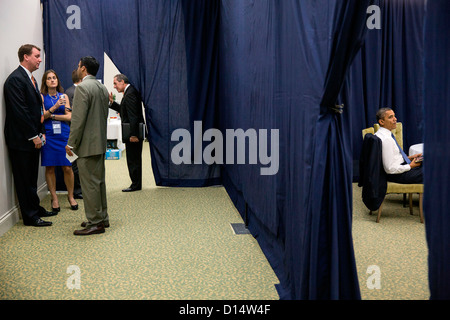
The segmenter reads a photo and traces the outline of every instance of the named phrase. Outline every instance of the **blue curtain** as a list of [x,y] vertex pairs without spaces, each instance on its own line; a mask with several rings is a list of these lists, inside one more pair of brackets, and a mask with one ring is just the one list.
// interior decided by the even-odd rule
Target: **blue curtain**
[[280,161],[278,174],[270,177],[260,177],[258,168],[250,165],[224,166],[224,184],[233,201],[243,215],[247,209],[249,228],[256,237],[280,279],[277,289],[282,299],[359,299],[359,291],[351,235],[351,145],[349,141],[349,112],[336,115],[327,111],[329,106],[335,107],[349,67],[362,42],[364,31],[367,7],[370,1],[230,1],[222,1],[221,13],[220,88],[220,117],[222,128],[280,128]]
[[43,7],[43,26],[44,38],[45,64],[47,69],[54,69],[58,75],[64,90],[72,86],[72,71],[78,67],[78,63],[83,56],[94,56],[100,63],[100,69],[97,75],[97,79],[103,79],[103,67],[104,57],[103,42],[104,38],[103,27],[103,21],[101,13],[102,0],[83,1],[61,0],[41,0]]
[[[349,112],[356,105],[348,105],[346,110],[343,105],[339,105],[339,96],[349,68],[363,41],[366,29],[366,10],[372,1],[345,1],[336,12],[333,41],[328,72],[325,82],[325,90],[321,103],[321,112],[316,127],[310,194],[306,214],[306,225],[303,250],[299,252],[303,267],[300,299],[360,299],[360,294],[353,248],[352,231],[352,177]],[[340,285],[345,282],[345,286]]]
[[443,0],[428,0],[427,7],[427,15],[425,29],[425,54],[424,64],[425,68],[424,99],[425,144],[424,155],[425,159],[424,166],[425,192],[424,197],[424,209],[426,236],[429,252],[429,276],[430,300],[450,300],[450,275],[448,271],[450,263],[450,219],[448,213],[450,202],[450,194],[449,167],[447,163],[450,155],[450,127],[448,123],[450,116],[449,106],[450,102],[450,41],[448,34],[450,27],[450,2]]
[[[170,141],[173,131],[180,128],[187,129],[194,136],[192,124],[195,119],[210,124],[212,116],[201,111],[209,108],[213,102],[203,97],[197,98],[193,89],[198,88],[199,92],[205,92],[207,83],[198,80],[199,75],[193,73],[200,64],[199,60],[193,62],[190,42],[199,42],[213,48],[215,44],[208,41],[190,25],[190,15],[187,20],[184,13],[191,14],[190,7],[180,0],[163,1],[165,0],[141,1],[128,1],[127,14],[116,8],[123,8],[124,1],[117,1],[117,5],[107,1],[103,7],[103,15],[112,18],[105,28],[108,40],[105,50],[121,72],[130,75],[143,97],[149,131],[153,172],[158,186],[180,186],[199,187],[220,183],[220,169],[217,165],[193,164],[176,165],[171,160],[171,151],[178,141]],[[205,66],[204,73],[215,72],[216,65],[212,63]],[[214,88],[216,80],[212,77],[209,84]],[[215,59],[216,51],[210,54],[210,60]],[[199,113],[200,118],[193,118]],[[195,152],[191,152],[192,158]]]
[[[68,1],[42,0],[44,9],[45,50],[50,53],[46,58],[46,68],[54,68],[61,78],[63,84],[67,89],[71,84],[71,73],[83,55],[94,55],[103,64],[104,51],[110,57],[120,71],[128,76],[132,84],[140,91],[145,107],[145,113],[148,130],[153,172],[157,186],[179,186],[198,187],[218,184],[221,182],[219,165],[193,164],[194,152],[191,152],[192,158],[191,164],[177,165],[172,162],[171,155],[172,150],[180,141],[171,141],[173,130],[184,128],[194,137],[192,125],[195,119],[203,122],[205,130],[214,125],[215,114],[214,109],[217,66],[217,46],[214,42],[215,34],[208,29],[215,23],[211,17],[218,16],[218,0],[210,1],[154,0],[150,1],[128,0],[93,1],[79,0]],[[70,7],[78,10],[81,23],[79,29],[67,27],[67,20],[71,20]],[[205,23],[202,29],[191,22],[194,18]],[[196,9],[204,8],[199,19]],[[99,73],[98,78],[103,78],[103,66]],[[202,44],[199,50],[197,44]]]
[[217,112],[218,112],[217,94],[218,86],[218,60],[219,46],[218,48],[219,35],[220,1],[202,0],[183,0],[182,4],[185,20],[185,28],[188,86],[191,126],[192,130],[194,121],[202,121],[204,130],[212,128],[218,128]]

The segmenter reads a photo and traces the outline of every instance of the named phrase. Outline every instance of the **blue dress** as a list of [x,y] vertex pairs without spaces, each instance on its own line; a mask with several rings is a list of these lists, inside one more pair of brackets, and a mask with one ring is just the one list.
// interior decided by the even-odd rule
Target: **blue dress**
[[[56,121],[49,118],[44,121],[46,136],[46,142],[41,151],[41,166],[71,166],[70,161],[66,157],[66,152],[65,147],[67,144],[70,132],[70,127],[66,121]],[[54,106],[58,100],[61,94],[57,92],[57,98],[53,97],[53,98],[49,95],[44,95],[44,108],[47,110]],[[53,113],[56,115],[65,115],[65,106],[61,106]]]

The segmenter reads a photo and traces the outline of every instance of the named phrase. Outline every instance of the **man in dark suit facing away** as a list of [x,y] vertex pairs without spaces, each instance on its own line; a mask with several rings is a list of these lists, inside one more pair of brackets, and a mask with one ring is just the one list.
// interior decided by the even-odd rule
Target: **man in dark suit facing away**
[[41,218],[58,214],[49,212],[40,206],[40,201],[37,191],[37,184],[39,169],[39,162],[40,150],[45,140],[42,110],[43,104],[37,83],[32,74],[38,69],[41,62],[40,48],[34,45],[27,44],[20,47],[18,51],[20,66],[9,75],[4,85],[4,93],[6,108],[6,116],[4,133],[10,159],[15,186],[24,225],[38,227],[51,226],[52,222],[42,220]]
[[65,91],[65,95],[66,93],[69,99],[70,105],[71,106],[73,106],[73,99],[76,87],[81,83],[81,80],[78,75],[77,69],[76,69],[72,71],[72,79],[73,85],[67,89]]
[[139,138],[139,124],[144,122],[142,110],[142,101],[139,93],[129,82],[128,78],[124,74],[119,74],[114,77],[113,85],[115,89],[120,93],[124,93],[120,105],[113,101],[113,96],[111,92],[109,97],[110,103],[110,108],[118,112],[120,115],[122,123],[130,125],[130,137],[128,141],[123,141],[126,146],[126,155],[129,174],[132,182],[129,188],[121,190],[124,192],[131,192],[143,189],[142,188],[142,159],[143,137]]
[[[74,175],[74,198],[77,199],[83,199],[80,181],[79,177],[79,173],[76,159],[72,164],[72,168]],[[73,99],[76,87],[81,83],[81,79],[79,79],[78,72],[76,68],[72,73],[72,79],[73,85],[66,90],[65,91],[69,99],[70,105],[73,109]],[[69,110],[72,111],[72,109]]]

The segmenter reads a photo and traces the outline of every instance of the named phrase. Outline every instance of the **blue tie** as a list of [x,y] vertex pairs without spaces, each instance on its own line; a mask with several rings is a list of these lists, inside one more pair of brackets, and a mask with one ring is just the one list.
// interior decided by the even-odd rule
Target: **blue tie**
[[406,163],[409,164],[411,163],[410,159],[408,158],[402,149],[399,145],[395,138],[395,136],[391,133],[392,138],[393,138],[396,143],[397,147],[398,147],[401,154]]

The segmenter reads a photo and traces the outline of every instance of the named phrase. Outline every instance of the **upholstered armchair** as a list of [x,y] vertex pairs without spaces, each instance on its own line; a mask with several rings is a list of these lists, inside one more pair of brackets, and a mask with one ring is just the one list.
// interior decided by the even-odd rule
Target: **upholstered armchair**
[[[412,196],[414,194],[419,194],[419,212],[420,222],[423,223],[424,222],[423,213],[423,200],[424,184],[403,184],[391,182],[388,182],[386,194],[409,194],[409,202],[410,214],[413,215]],[[392,131],[399,145],[403,150],[403,130],[402,123],[398,122],[397,124],[397,128]],[[370,127],[362,130],[363,139],[368,132],[373,134],[377,132],[379,128],[379,124],[374,124],[374,127]],[[379,208],[376,222],[378,223],[380,221],[382,209],[384,201]],[[369,212],[372,214],[372,211]]]

